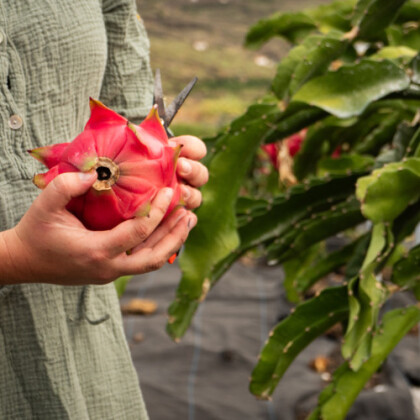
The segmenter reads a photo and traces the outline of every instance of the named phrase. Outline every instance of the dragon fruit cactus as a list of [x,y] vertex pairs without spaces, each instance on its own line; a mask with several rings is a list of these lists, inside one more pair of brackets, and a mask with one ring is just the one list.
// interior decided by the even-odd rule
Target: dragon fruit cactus
[[176,164],[181,147],[169,139],[159,117],[157,107],[153,107],[144,121],[139,125],[135,125],[97,100],[90,99],[91,116],[85,127],[84,131],[71,142],[36,148],[28,152],[49,168],[48,172],[35,175],[33,180],[36,186],[43,189],[59,174],[67,172],[85,172],[96,170],[98,178],[86,194],[72,199],[67,205],[67,209],[80,219],[87,228],[93,230],[105,230],[110,229],[127,219],[148,214],[151,202],[159,190],[167,186],[174,190],[174,195],[165,217],[181,202],[181,184],[175,172]]

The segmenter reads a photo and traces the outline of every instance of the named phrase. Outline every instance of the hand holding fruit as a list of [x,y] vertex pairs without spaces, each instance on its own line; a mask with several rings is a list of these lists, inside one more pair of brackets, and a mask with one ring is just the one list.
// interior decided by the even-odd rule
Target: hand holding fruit
[[[146,119],[139,125],[132,124],[126,119],[98,101],[90,99],[91,116],[84,129],[71,143],[61,143],[30,150],[30,154],[44,164],[49,170],[34,177],[34,184],[43,189],[59,174],[69,172],[87,172],[94,169],[99,177],[85,195],[71,199],[67,206],[68,210],[77,216],[86,227],[92,230],[103,230],[110,229],[127,219],[146,214],[149,210],[151,201],[162,187],[171,187],[174,191],[174,195],[168,210],[167,215],[178,205],[185,205],[189,208],[197,207],[201,201],[201,195],[195,190],[183,183],[183,181],[195,188],[202,185],[209,179],[206,168],[194,160],[202,158],[206,152],[205,144],[193,136],[183,136],[169,139],[158,114],[157,107],[153,107]],[[176,161],[182,156],[179,167]]]
[[8,272],[10,281],[41,282],[64,284],[106,283],[124,274],[139,274],[159,268],[178,250],[186,239],[189,231],[196,223],[196,216],[179,205],[192,209],[201,204],[201,194],[196,188],[208,181],[208,170],[197,161],[205,156],[206,148],[202,141],[192,136],[183,136],[169,140],[154,107],[143,123],[138,127],[97,101],[91,100],[91,116],[83,132],[72,143],[63,143],[35,149],[29,152],[49,168],[48,172],[34,176],[34,183],[44,190],[15,228],[2,234],[4,250],[10,255],[8,267],[0,267],[0,282]]
[[[187,210],[180,208],[175,211],[161,223],[172,199],[173,191],[168,188],[161,189],[152,202],[148,216],[141,216],[123,222],[111,230],[103,231],[93,231],[86,229],[80,221],[66,209],[67,203],[72,199],[86,193],[96,180],[96,172],[89,173],[66,173],[56,177],[37,198],[16,227],[1,233],[0,252],[11,257],[4,260],[0,268],[0,282],[6,280],[17,283],[28,282],[41,282],[68,285],[85,284],[105,284],[122,275],[129,274],[140,274],[160,268],[174,252],[178,250],[186,239],[189,231],[196,223],[196,216]],[[128,256],[126,250],[133,250]]]

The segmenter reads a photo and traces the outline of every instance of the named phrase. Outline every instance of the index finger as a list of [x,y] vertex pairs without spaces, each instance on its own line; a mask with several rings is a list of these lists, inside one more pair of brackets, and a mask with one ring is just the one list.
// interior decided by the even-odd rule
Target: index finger
[[178,144],[184,145],[181,150],[180,156],[188,158],[194,160],[199,160],[203,158],[207,153],[207,149],[205,144],[202,140],[197,137],[189,135],[184,135],[180,136],[171,138],[171,141],[175,141]]

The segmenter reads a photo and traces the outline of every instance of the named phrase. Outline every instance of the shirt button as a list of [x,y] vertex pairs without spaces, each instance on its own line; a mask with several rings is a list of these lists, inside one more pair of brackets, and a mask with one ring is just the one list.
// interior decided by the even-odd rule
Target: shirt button
[[23,122],[22,118],[18,115],[12,115],[9,119],[9,125],[11,129],[16,130],[20,129],[22,127],[23,123]]

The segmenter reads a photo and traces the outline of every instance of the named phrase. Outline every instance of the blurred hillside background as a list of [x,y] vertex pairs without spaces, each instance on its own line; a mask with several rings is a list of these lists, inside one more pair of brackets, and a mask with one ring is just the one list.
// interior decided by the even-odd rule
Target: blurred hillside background
[[138,10],[145,23],[151,42],[151,56],[153,69],[160,68],[167,104],[178,93],[193,76],[198,76],[199,82],[172,124],[172,128],[176,134],[189,133],[204,137],[213,135],[222,127],[244,111],[249,104],[265,92],[274,74],[277,62],[289,49],[288,44],[280,39],[273,40],[258,51],[244,49],[243,42],[248,28],[258,20],[277,11],[296,10],[330,2],[326,0],[157,0],[151,1],[137,0]]

